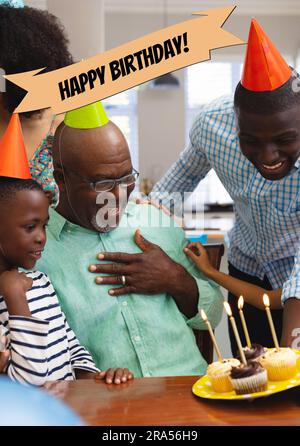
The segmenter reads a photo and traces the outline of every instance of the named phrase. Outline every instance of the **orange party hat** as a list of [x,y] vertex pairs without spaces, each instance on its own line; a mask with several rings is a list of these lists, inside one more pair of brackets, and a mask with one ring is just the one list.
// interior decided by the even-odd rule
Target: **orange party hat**
[[0,176],[19,179],[31,179],[31,175],[23,138],[22,130],[18,114],[14,113],[11,118],[9,124],[1,141],[0,142]]
[[292,74],[292,71],[272,42],[258,23],[256,19],[252,19],[249,33],[248,42],[241,82],[242,86],[247,89],[253,91],[272,91],[278,88],[288,81]]

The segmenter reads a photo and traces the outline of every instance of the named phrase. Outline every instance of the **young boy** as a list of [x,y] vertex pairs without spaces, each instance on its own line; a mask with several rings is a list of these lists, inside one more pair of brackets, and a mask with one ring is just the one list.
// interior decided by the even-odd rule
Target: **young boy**
[[31,179],[27,160],[22,141],[20,126],[17,115],[13,115],[10,125],[1,142],[0,149],[0,311],[0,336],[4,335],[8,341],[7,351],[0,354],[0,366],[13,380],[43,386],[47,381],[62,380],[71,380],[75,378],[89,378],[106,379],[107,383],[120,383],[132,379],[133,375],[126,369],[110,369],[105,372],[100,372],[86,349],[81,346],[68,324],[59,304],[55,291],[49,279],[44,273],[36,272],[20,273],[17,268],[32,270],[37,260],[41,257],[46,241],[45,229],[48,221],[48,200],[40,185]]
[[263,310],[265,307],[263,303],[263,294],[267,293],[270,299],[270,307],[273,309],[281,309],[281,289],[267,290],[260,287],[238,279],[221,272],[212,267],[207,253],[204,247],[199,242],[195,242],[188,245],[184,252],[190,257],[205,276],[213,280],[236,296],[243,295],[245,302]]

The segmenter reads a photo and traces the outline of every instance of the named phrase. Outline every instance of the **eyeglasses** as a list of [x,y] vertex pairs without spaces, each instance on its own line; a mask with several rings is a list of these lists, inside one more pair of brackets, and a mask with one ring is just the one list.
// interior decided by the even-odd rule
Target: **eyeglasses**
[[133,168],[132,173],[117,179],[106,179],[95,182],[91,182],[77,173],[70,169],[63,166],[63,171],[68,171],[72,173],[76,176],[80,178],[90,186],[94,190],[97,192],[107,192],[113,190],[118,184],[124,187],[128,187],[136,183],[139,176],[139,172],[134,169]]

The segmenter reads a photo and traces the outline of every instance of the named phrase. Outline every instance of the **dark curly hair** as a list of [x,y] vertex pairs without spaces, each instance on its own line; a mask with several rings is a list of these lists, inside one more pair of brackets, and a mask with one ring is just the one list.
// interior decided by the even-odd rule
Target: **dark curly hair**
[[[65,35],[63,26],[55,16],[46,11],[29,7],[19,8],[13,8],[6,4],[0,5],[0,67],[4,70],[6,74],[13,74],[45,67],[45,72],[61,68],[73,63],[72,57],[68,49],[68,40]],[[23,89],[6,80],[6,91],[3,95],[3,105],[11,114],[27,93]],[[34,113],[40,112],[40,109],[35,111],[21,114],[28,117]]]

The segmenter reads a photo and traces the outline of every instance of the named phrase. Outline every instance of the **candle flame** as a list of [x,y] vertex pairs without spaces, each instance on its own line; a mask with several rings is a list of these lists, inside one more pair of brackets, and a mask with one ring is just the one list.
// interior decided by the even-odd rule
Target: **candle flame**
[[266,294],[264,294],[263,297],[263,301],[265,306],[268,307],[270,306],[269,296]]
[[207,320],[207,316],[204,310],[202,308],[200,312],[202,318],[206,323]]
[[229,303],[225,301],[224,304],[223,302],[226,311],[229,317],[233,316],[232,315],[231,307],[230,307]]
[[240,296],[238,300],[238,306],[239,310],[242,310],[244,305],[244,300],[243,296]]

